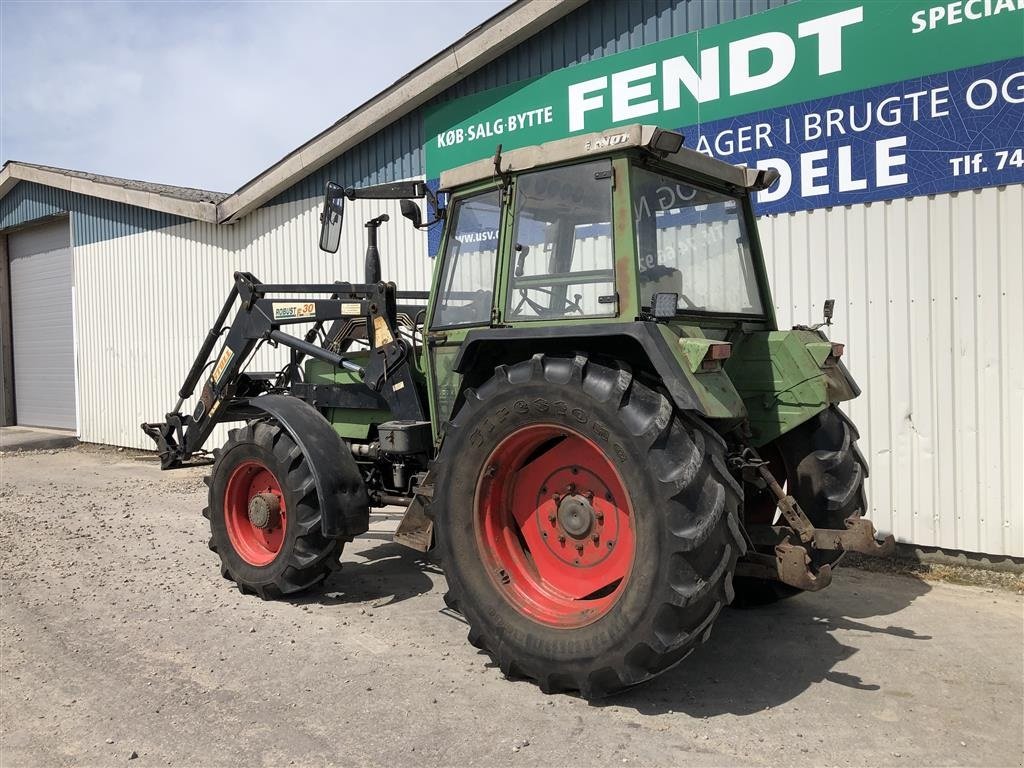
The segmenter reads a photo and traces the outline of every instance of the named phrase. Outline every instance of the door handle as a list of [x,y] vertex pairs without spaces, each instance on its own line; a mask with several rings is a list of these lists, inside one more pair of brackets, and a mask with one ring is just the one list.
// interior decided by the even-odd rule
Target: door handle
[[448,338],[447,334],[431,332],[427,334],[427,346],[432,347],[442,345],[447,342]]

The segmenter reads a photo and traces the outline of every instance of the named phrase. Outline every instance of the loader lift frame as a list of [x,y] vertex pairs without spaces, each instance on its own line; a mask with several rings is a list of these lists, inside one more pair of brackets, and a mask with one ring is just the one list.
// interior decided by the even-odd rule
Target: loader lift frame
[[[401,337],[400,324],[411,328],[413,341],[418,330],[415,318],[426,306],[399,306],[398,299],[426,301],[428,291],[398,291],[394,283],[380,282],[380,258],[377,246],[377,229],[388,217],[383,214],[366,223],[369,239],[365,267],[365,284],[265,284],[249,272],[235,272],[233,286],[197,354],[178,393],[178,402],[162,423],[143,423],[142,430],[156,442],[163,469],[175,468],[199,453],[217,423],[257,417],[260,411],[249,406],[249,399],[269,392],[286,393],[318,407],[366,407],[369,393],[363,388],[347,389],[341,386],[315,387],[301,381],[301,361],[308,356],[358,375],[370,390],[381,396],[395,419],[419,422],[430,420],[425,402],[413,379],[410,363],[416,354],[415,345]],[[423,181],[406,181],[350,189],[329,182],[322,222],[342,220],[345,199],[402,200],[403,213],[410,198],[425,198],[440,215],[436,197]],[[291,349],[290,361],[280,372],[245,372],[245,368],[259,344],[283,345]],[[367,366],[359,366],[341,354],[357,340],[366,342],[371,352]],[[208,366],[214,366],[192,414],[180,413]],[[225,327],[230,312],[237,302],[241,302],[215,363],[209,358]],[[282,325],[313,324],[302,339],[282,331]],[[320,246],[334,252],[339,244],[325,241],[330,228],[325,225]],[[314,344],[326,323],[332,323],[321,346]],[[287,301],[287,296],[302,296],[301,301]]]
[[[272,391],[286,392],[319,407],[362,406],[360,394],[331,386],[330,399],[325,402],[318,389],[299,380],[302,357],[312,357],[357,374],[371,391],[379,393],[396,419],[425,422],[429,415],[413,378],[410,364],[414,350],[399,332],[399,294],[393,283],[361,284],[263,284],[252,273],[236,272],[235,283],[180,389],[178,404],[163,423],[146,423],[143,428],[157,443],[163,469],[177,467],[199,452],[218,422],[242,420],[256,415],[248,405],[250,398]],[[291,359],[282,371],[275,373],[245,373],[243,369],[260,343],[286,346],[292,350]],[[327,334],[328,346],[347,348],[363,327],[371,352],[367,366],[359,366],[341,354],[312,343],[327,322],[334,324]],[[227,331],[224,343],[192,415],[179,413],[183,402],[192,395],[215,344],[223,332],[229,312],[239,302],[239,309]],[[311,323],[315,326],[302,338],[283,332],[282,326]],[[402,292],[402,299],[426,299],[426,292]],[[306,296],[300,303],[285,300],[289,294]]]

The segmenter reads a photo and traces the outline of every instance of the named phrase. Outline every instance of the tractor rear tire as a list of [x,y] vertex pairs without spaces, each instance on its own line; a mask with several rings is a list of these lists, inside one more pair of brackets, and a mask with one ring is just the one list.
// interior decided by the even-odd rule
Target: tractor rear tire
[[677,412],[666,396],[635,378],[623,363],[599,364],[585,356],[553,357],[538,354],[528,361],[496,368],[494,376],[476,390],[470,389],[447,430],[436,468],[437,478],[431,509],[449,588],[446,603],[467,618],[470,643],[488,652],[506,676],[529,678],[546,692],[579,691],[586,699],[604,696],[642,682],[677,664],[708,636],[720,609],[731,601],[734,566],[744,547],[737,519],[741,489],[726,468],[724,440],[696,417]]
[[[783,436],[773,443],[781,460],[784,476],[788,493],[793,495],[815,528],[846,529],[846,521],[860,519],[866,512],[865,480],[868,475],[868,467],[857,445],[859,435],[853,423],[835,404]],[[779,582],[743,577],[735,579],[736,607],[752,607],[769,604],[799,594],[803,591]],[[839,564],[842,552],[814,551],[811,556],[814,567]]]
[[208,547],[220,556],[222,577],[235,582],[242,593],[273,599],[300,592],[323,580],[337,566],[342,543],[322,535],[320,506],[315,482],[306,457],[287,431],[275,422],[257,421],[230,432],[228,440],[218,454],[211,474],[206,480],[209,490],[209,503],[203,514],[210,521],[211,535]]

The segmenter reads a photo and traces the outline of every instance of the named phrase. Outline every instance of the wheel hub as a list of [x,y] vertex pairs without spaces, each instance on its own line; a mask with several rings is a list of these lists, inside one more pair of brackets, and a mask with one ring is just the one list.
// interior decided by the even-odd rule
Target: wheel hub
[[264,493],[253,496],[248,505],[248,517],[251,524],[257,528],[264,530],[270,528],[280,509],[280,499],[272,493]]
[[556,515],[558,522],[567,535],[575,539],[580,540],[587,538],[594,527],[596,518],[594,509],[585,497],[573,494],[560,499]]
[[561,425],[539,423],[523,427],[504,439],[492,452],[481,475],[478,491],[477,530],[481,553],[502,593],[522,614],[541,623],[562,627],[579,627],[597,620],[617,601],[630,572],[635,548],[631,504],[616,466],[597,442]]

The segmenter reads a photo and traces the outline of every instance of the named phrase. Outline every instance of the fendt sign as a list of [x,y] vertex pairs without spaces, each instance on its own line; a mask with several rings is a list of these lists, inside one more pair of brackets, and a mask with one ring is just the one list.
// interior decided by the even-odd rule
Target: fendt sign
[[441,171],[492,155],[499,142],[506,150],[636,122],[648,122],[684,131],[688,146],[728,162],[779,169],[780,182],[758,196],[758,213],[774,213],[1024,182],[1024,0],[960,0],[944,3],[908,0],[805,0],[788,6],[674,38],[433,107],[425,113],[427,178],[437,179]]

